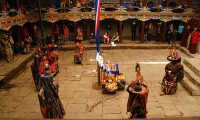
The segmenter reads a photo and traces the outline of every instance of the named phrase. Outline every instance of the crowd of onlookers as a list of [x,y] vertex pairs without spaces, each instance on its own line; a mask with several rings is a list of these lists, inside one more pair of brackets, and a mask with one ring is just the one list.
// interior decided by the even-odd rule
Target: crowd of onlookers
[[[192,19],[186,23],[182,22],[178,25],[172,22],[170,22],[164,29],[164,22],[160,21],[156,23],[156,21],[149,21],[145,22],[144,33],[144,41],[140,41],[145,43],[153,41],[156,41],[156,43],[167,42],[168,44],[175,43],[180,40],[180,45],[189,49],[191,53],[195,53],[196,49],[199,39],[199,34],[198,29],[199,21]],[[15,37],[9,32],[5,31],[3,35],[0,40],[0,47],[1,49],[0,54],[0,58],[2,58],[2,54],[6,54],[8,62],[12,61],[14,56],[20,54],[27,54],[31,52],[32,46],[36,46],[38,41],[37,32],[37,26],[33,24],[31,28],[24,27],[20,27],[14,35],[19,34]],[[45,45],[49,44],[52,39],[54,39],[56,44],[63,45],[61,44],[66,44],[71,41],[80,40],[78,41],[87,40],[92,44],[96,43],[95,32],[95,25],[94,21],[83,21],[82,24],[75,26],[73,22],[69,22],[62,21],[62,24],[55,24],[53,31],[45,36]],[[124,24],[120,25],[114,25],[117,27],[116,32],[113,28],[113,24],[111,20],[107,20],[103,22],[104,27],[104,33],[100,35],[100,39],[101,43],[108,44],[117,43],[121,43],[121,38],[126,33],[123,33],[124,28]],[[142,23],[134,18],[131,22],[131,40],[133,41],[140,40],[142,32]],[[120,32],[120,27],[122,27],[122,31]],[[121,33],[121,37],[120,36]]]
[[14,41],[11,35],[11,32],[5,31],[2,38],[0,40],[0,60],[3,56],[3,51],[5,51],[6,59],[8,63],[12,61],[13,61],[15,55],[16,57],[19,54],[27,54],[31,53],[32,49],[31,44],[33,41],[31,37],[29,36],[25,37],[24,41],[18,42],[20,41],[14,42]]
[[33,33],[31,34],[30,35],[28,30],[25,26],[18,29],[15,31],[4,31],[4,32],[0,39],[0,59],[1,59],[5,56],[8,63],[12,61],[14,58],[14,56],[18,56],[20,54],[27,54],[31,53],[32,49],[32,47],[37,45],[37,28],[33,29]]
[[[9,16],[15,16],[19,14],[28,14],[36,12],[38,12],[38,7],[34,0],[33,2],[27,4],[26,1],[23,1],[19,3],[18,4],[16,0],[2,0],[0,10],[0,15],[4,17]],[[70,11],[74,7],[73,0],[52,0],[52,2],[43,3],[41,7],[42,12],[47,12],[51,10],[49,8],[53,7],[54,8],[56,8],[54,10],[61,13]],[[152,12],[159,12],[163,11],[161,9],[166,7],[166,0],[164,0],[156,2],[152,0],[148,0],[148,1],[146,4],[147,8],[151,8],[147,10],[149,10]],[[82,12],[87,11],[92,11],[92,7],[93,9],[95,5],[93,0],[89,1],[83,0],[76,0],[75,6],[79,8],[85,7],[83,8],[85,9],[80,9]],[[132,2],[123,2],[122,7],[123,5],[125,9],[126,7],[128,11],[137,11],[141,10],[137,8],[141,8],[143,3],[139,0],[136,1]],[[184,9],[188,7],[188,5],[187,0],[182,1],[184,2],[179,3],[172,1],[169,2],[169,7],[173,9],[176,8],[180,9]],[[116,9],[106,9],[109,7],[118,7],[121,5],[118,3],[111,3],[103,1],[101,7],[103,8],[107,8],[104,10],[118,10]],[[177,10],[177,12],[180,12],[180,10]],[[181,10],[182,12],[185,10]]]

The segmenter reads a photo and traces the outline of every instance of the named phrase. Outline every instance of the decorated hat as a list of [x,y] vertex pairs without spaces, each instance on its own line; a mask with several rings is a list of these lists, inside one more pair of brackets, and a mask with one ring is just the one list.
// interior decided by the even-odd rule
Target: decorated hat
[[56,50],[58,47],[58,45],[54,44],[49,44],[48,47],[49,50]]
[[171,49],[169,53],[169,57],[168,55],[167,60],[172,61],[178,61],[176,62],[180,61],[181,57],[179,55],[178,50],[177,52],[175,44],[173,44]]
[[45,66],[45,75],[51,75],[50,68],[48,64],[49,63],[45,63],[44,68]]

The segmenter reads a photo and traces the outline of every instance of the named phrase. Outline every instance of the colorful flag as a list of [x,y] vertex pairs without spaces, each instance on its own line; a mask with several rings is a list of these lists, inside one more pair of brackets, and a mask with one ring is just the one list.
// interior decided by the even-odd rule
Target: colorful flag
[[97,50],[97,54],[101,53],[100,52],[100,12],[101,8],[100,10],[101,0],[95,0],[95,34],[96,40]]

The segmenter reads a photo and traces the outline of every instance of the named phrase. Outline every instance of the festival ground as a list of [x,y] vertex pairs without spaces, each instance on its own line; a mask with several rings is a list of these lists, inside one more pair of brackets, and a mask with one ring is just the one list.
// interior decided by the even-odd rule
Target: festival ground
[[[125,119],[129,118],[126,112],[128,95],[127,91],[119,91],[113,95],[103,94],[99,88],[97,82],[97,73],[96,69],[97,67],[95,59],[96,55],[96,51],[87,49],[87,46],[96,46],[85,44],[86,48],[83,65],[77,65],[73,63],[73,59],[74,51],[59,51],[60,57],[59,61],[60,73],[53,80],[58,82],[60,86],[59,91],[59,96],[66,112],[65,119]],[[126,87],[133,80],[135,80],[135,66],[136,62],[141,62],[141,72],[147,82],[150,91],[149,92],[147,107],[148,113],[146,118],[160,118],[195,117],[200,117],[199,111],[200,111],[200,96],[192,96],[179,84],[177,93],[174,95],[168,95],[160,96],[160,83],[164,75],[164,69],[167,62],[167,57],[169,53],[169,49],[162,49],[157,49],[118,49],[102,50],[106,60],[110,60],[110,62],[119,64],[119,68],[120,72],[124,73],[127,83]],[[17,75],[4,85],[1,85],[0,90],[0,118],[13,118],[36,119],[42,119],[39,102],[32,76],[30,66],[33,61],[30,61]],[[0,72],[2,75],[6,68],[13,66],[12,68],[16,68],[19,63],[31,55],[21,56],[16,57],[14,63],[8,64],[1,61],[1,70]],[[149,43],[145,44],[140,44],[132,43],[132,46],[168,46],[165,44],[153,44]],[[183,60],[189,58],[186,54],[179,52]],[[130,43],[124,43],[123,46],[131,46]],[[200,55],[198,53],[194,55],[198,60]],[[73,43],[65,46],[69,46],[73,47]],[[199,65],[195,61],[193,64]],[[109,45],[101,45],[105,47]]]

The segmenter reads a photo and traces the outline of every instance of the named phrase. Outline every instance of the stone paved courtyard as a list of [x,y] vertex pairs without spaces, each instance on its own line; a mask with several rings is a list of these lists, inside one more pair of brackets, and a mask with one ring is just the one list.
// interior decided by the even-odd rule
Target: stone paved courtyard
[[[96,61],[95,62],[96,50],[86,50],[84,57],[84,61],[83,65],[75,65],[73,62],[73,51],[59,51],[60,57],[59,61],[60,73],[53,79],[58,82],[60,86],[59,91],[59,95],[66,112],[65,119],[127,119],[128,115],[126,112],[126,105],[128,98],[128,93],[125,91],[119,91],[114,95],[102,94],[97,84]],[[164,75],[165,64],[141,64],[141,72],[145,79],[150,90],[149,93],[147,107],[148,113],[146,118],[156,118],[193,117],[195,116],[200,117],[200,97],[196,96],[196,97],[190,95],[180,84],[177,93],[173,95],[160,96],[160,83]],[[8,88],[0,88],[0,118],[19,118],[38,119],[42,118],[40,111],[39,103],[32,77],[30,67],[32,60],[24,70],[20,71],[20,74],[9,82]],[[104,50],[105,58],[106,60],[110,60],[111,63],[118,63],[120,72],[124,73],[128,85],[133,80],[135,80],[135,66],[136,62],[167,62],[166,58],[169,51],[168,49],[150,49],[146,50],[124,49],[115,49],[113,50]],[[183,58],[187,58],[185,54],[180,53]]]

